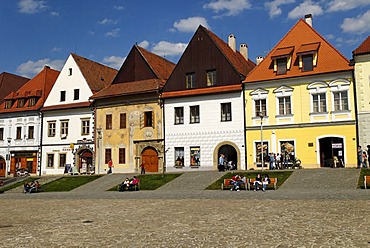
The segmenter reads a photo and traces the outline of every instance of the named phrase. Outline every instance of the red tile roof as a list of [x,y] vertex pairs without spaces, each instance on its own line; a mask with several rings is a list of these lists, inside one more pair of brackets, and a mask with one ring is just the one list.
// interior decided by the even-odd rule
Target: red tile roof
[[27,82],[31,79],[23,77],[20,76],[5,72],[4,72],[0,74],[0,104],[3,103],[5,97],[11,93],[16,91],[21,87]]
[[[107,98],[113,96],[147,93],[150,92],[157,92],[162,87],[163,87],[175,66],[175,64],[155,54],[148,51],[141,47],[134,45],[129,54],[131,56],[135,56],[134,49],[139,53],[142,60],[144,60],[147,67],[137,67],[140,69],[129,73],[140,74],[144,74],[142,70],[147,70],[148,67],[153,73],[148,73],[153,76],[153,78],[124,82],[119,81],[121,77],[118,76],[125,73],[123,70],[125,67],[126,62],[130,60],[128,56],[125,61],[111,85],[98,92],[91,97],[92,99]],[[141,78],[133,75],[132,79],[133,78]]]
[[75,54],[71,54],[84,77],[93,93],[94,93],[99,91],[110,84],[113,80],[117,73],[117,70],[101,64]]
[[[263,60],[259,65],[254,68],[244,81],[245,83],[261,81],[296,77],[319,74],[343,71],[348,71],[353,69],[353,67],[349,66],[349,61],[308,24],[301,18],[291,29],[277,44]],[[297,51],[302,53],[301,46],[305,44],[318,44],[319,42],[317,64],[312,71],[302,72],[298,65],[298,60]],[[292,53],[292,63],[290,68],[286,74],[278,75],[273,71],[273,55],[276,55],[277,51],[282,48],[286,48],[288,47],[293,47],[294,49]],[[311,45],[309,49],[314,49],[317,45]]]
[[[33,78],[21,87],[18,91],[10,93],[6,98],[6,100],[13,99],[15,100],[11,108],[9,109],[5,109],[5,102],[0,105],[0,113],[20,112],[25,111],[33,111],[38,110],[42,107],[45,100],[49,94],[60,72],[52,69],[46,65],[43,70]],[[32,92],[36,92],[36,96],[37,95],[41,97],[39,98],[34,106],[28,106],[28,101],[31,94],[32,97]],[[17,99],[21,98],[25,98],[25,103],[23,107],[17,107]]]
[[256,66],[254,62],[249,59],[247,60],[243,57],[239,51],[233,51],[227,43],[226,43],[216,35],[201,25],[200,28],[204,29],[205,31],[224,55],[230,63],[236,70],[239,74],[243,75],[244,77],[247,76],[250,71]]
[[78,102],[80,103],[63,104],[50,106],[44,107],[40,110],[43,111],[59,110],[70,109],[79,108],[83,108],[91,106],[91,103],[89,102]]
[[363,54],[370,53],[370,36],[368,36],[361,45],[352,52],[353,55],[358,55]]
[[161,94],[161,98],[171,98],[187,96],[202,95],[212,94],[227,93],[234,91],[239,91],[239,93],[242,89],[242,84],[234,84],[232,85],[220,86],[207,88],[187,89],[186,90],[176,91],[164,92]]

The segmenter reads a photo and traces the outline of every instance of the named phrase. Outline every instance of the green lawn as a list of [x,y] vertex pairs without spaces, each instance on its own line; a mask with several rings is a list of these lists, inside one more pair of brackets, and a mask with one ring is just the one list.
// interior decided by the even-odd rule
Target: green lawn
[[91,176],[71,176],[63,177],[59,179],[55,180],[41,186],[43,192],[55,192],[70,191],[84,184],[88,183],[97,179],[102,176],[98,175],[95,175]]
[[[168,173],[164,174],[150,174],[140,175],[136,176],[140,179],[140,190],[154,190],[169,182],[173,180],[179,176],[183,174],[179,173],[167,174]],[[117,186],[113,187],[114,188],[109,189],[109,191],[117,191]]]
[[219,179],[212,184],[207,187],[206,189],[211,190],[220,190],[224,179],[231,178],[234,174],[243,175],[248,179],[249,178],[255,178],[258,173],[262,173],[261,174],[263,178],[263,175],[268,174],[270,178],[278,178],[277,188],[278,187],[280,187],[285,181],[293,172],[294,171],[263,171],[265,172],[257,171],[245,171],[241,172],[229,172]]
[[11,189],[16,188],[22,185],[27,182],[27,183],[33,181],[35,181],[39,179],[39,177],[28,177],[23,180],[17,182],[13,184],[5,186],[1,188],[0,187],[0,191],[6,191]]
[[[364,188],[364,176],[370,176],[370,169],[361,169],[360,174],[359,181],[358,179],[358,184],[357,188],[365,189]],[[370,188],[369,186],[368,184],[368,188]]]

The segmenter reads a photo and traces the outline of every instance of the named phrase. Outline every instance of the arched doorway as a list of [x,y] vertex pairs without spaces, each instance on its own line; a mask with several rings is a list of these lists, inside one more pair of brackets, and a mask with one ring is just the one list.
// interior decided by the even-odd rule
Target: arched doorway
[[344,154],[344,145],[343,138],[337,137],[327,137],[319,139],[320,157],[320,167],[344,167],[344,163],[345,159]]
[[142,159],[142,162],[146,161],[145,162],[145,171],[148,172],[158,172],[158,154],[156,150],[150,147],[144,149],[141,155]]
[[5,176],[6,166],[6,162],[4,158],[2,157],[0,157],[0,177],[4,177]]
[[83,151],[82,149],[78,155],[79,160],[78,161],[78,166],[80,173],[84,173],[89,174],[94,173],[93,162],[93,156],[92,152],[88,149],[84,149]]
[[228,145],[223,145],[219,148],[218,153],[218,157],[220,157],[220,154],[224,154],[225,156],[225,160],[226,160],[228,164],[233,164],[236,170],[239,161],[238,160],[238,155],[236,149],[231,145],[226,144]]

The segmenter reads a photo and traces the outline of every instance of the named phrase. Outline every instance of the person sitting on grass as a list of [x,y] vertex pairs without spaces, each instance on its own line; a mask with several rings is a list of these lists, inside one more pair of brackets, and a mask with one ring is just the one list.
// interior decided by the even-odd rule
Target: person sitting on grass
[[30,192],[30,188],[31,188],[29,183],[27,182],[25,182],[23,186],[23,189],[24,193],[29,193]]
[[254,182],[254,191],[255,191],[259,190],[259,186],[262,185],[262,178],[260,173],[258,173]]
[[130,182],[129,188],[131,189],[135,189],[135,188],[139,183],[140,181],[135,175],[132,180]]
[[130,185],[130,181],[129,178],[126,178],[120,185],[120,189],[119,191],[121,192],[126,191],[128,190]]

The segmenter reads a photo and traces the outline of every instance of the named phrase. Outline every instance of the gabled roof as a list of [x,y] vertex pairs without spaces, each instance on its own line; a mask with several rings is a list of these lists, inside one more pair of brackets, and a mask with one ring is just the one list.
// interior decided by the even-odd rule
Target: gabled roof
[[94,93],[99,91],[110,84],[116,75],[117,74],[117,70],[88,59],[75,54],[71,54],[73,58],[78,66],[87,83],[92,91]]
[[112,83],[112,84],[92,96],[93,99],[104,98],[114,96],[136,94],[152,92],[157,92],[166,82],[172,71],[175,66],[175,64],[153,53],[152,53],[141,47],[134,45],[128,55]]
[[[43,70],[33,78],[23,85],[20,89],[15,92],[11,92],[5,99],[11,100],[15,100],[21,98],[25,98],[25,103],[23,107],[18,108],[15,101],[10,109],[5,109],[5,102],[0,105],[0,113],[18,112],[27,111],[33,111],[38,110],[42,107],[45,100],[49,94],[60,72],[52,69],[46,65]],[[31,97],[39,97],[35,105],[30,107],[28,106],[27,101]]]
[[246,60],[241,54],[239,51],[233,51],[227,43],[226,43],[211,31],[200,25],[199,28],[203,29],[209,36],[217,46],[225,57],[236,70],[239,74],[243,75],[244,77],[247,76],[250,71],[255,67],[255,63],[250,60],[250,59]]
[[370,36],[368,36],[361,45],[352,52],[353,55],[357,55],[370,53]]
[[[277,44],[262,61],[261,63],[254,68],[244,81],[245,83],[269,80],[288,78],[335,72],[352,70],[353,68],[349,65],[349,61],[308,24],[301,18],[292,28]],[[273,60],[277,52],[283,48],[289,48],[292,47],[292,63],[286,74],[278,75],[273,71]],[[299,61],[299,55],[310,50],[312,51],[316,49],[317,55],[317,63],[313,70],[311,71],[302,72],[298,65]]]
[[5,97],[11,93],[16,91],[21,87],[27,82],[31,79],[27,78],[9,73],[5,72],[4,72],[0,74],[0,104],[3,103]]

